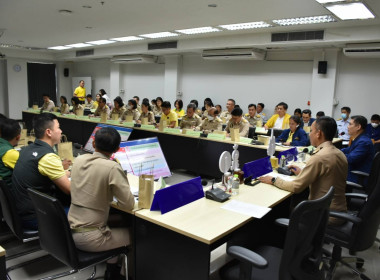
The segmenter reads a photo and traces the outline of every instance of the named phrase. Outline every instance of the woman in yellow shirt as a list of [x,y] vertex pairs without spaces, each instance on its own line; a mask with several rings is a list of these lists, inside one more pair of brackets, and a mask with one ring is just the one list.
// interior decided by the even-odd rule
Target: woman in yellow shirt
[[173,111],[176,113],[178,118],[181,118],[185,115],[185,111],[183,109],[183,101],[181,99],[177,99],[175,102],[175,109]]
[[96,109],[97,109],[99,104],[99,100],[101,96],[101,94],[99,93],[96,94],[96,99],[93,104],[93,108]]

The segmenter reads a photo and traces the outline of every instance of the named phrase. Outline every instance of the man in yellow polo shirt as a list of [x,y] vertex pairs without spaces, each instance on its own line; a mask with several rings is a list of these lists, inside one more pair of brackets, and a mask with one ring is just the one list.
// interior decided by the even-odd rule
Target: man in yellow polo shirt
[[161,106],[162,108],[162,112],[163,112],[161,116],[161,121],[166,121],[167,123],[167,127],[173,128],[178,126],[178,120],[177,115],[175,112],[171,111],[171,105],[169,101],[164,101]]
[[74,97],[78,97],[80,102],[80,104],[85,104],[86,90],[84,87],[84,83],[85,84],[83,80],[82,79],[79,83],[79,86],[75,89],[74,93]]
[[17,161],[19,157],[19,152],[13,148],[17,146],[20,139],[21,133],[21,128],[18,122],[12,119],[7,119],[1,123],[0,131],[1,129],[0,148],[0,178],[5,181],[5,183],[11,188],[13,170]]
[[35,142],[22,149],[18,160],[13,171],[12,180],[12,188],[15,199],[15,205],[18,213],[22,220],[23,229],[37,229],[37,222],[33,205],[28,195],[27,190],[29,188],[35,189],[53,196],[61,197],[67,201],[68,197],[63,195],[61,191],[66,194],[70,194],[70,189],[69,172],[64,170],[63,164],[59,156],[54,153],[53,146],[59,143],[61,138],[61,131],[57,117],[53,114],[49,113],[43,113],[34,117],[33,126],[36,138]]

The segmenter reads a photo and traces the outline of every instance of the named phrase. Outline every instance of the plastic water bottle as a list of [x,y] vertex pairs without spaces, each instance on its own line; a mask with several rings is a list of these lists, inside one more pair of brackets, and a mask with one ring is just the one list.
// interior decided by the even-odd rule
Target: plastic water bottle
[[237,195],[239,194],[239,190],[240,180],[238,174],[235,174],[232,181],[232,195]]

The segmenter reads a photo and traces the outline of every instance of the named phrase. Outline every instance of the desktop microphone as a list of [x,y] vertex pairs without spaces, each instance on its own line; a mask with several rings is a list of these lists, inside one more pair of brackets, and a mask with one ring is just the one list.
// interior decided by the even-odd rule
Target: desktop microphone
[[202,186],[207,186],[208,182],[206,179],[202,179],[201,182]]

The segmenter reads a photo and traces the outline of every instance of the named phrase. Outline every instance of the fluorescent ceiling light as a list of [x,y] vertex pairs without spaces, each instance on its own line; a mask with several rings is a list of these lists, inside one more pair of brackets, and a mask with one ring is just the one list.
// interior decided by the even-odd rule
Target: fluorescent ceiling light
[[139,40],[143,40],[146,38],[143,38],[135,36],[127,36],[127,37],[111,38],[110,40],[118,41],[122,42],[133,41]]
[[189,35],[196,34],[208,33],[212,32],[216,32],[220,31],[219,29],[212,27],[202,27],[198,28],[193,28],[189,29],[177,30],[175,31],[177,32]]
[[105,40],[96,40],[98,41],[94,41],[86,42],[87,44],[98,45],[102,45],[115,43],[115,41]]
[[57,50],[63,50],[70,49],[73,47],[63,46],[56,46],[52,47],[48,47],[48,49]]
[[354,2],[356,3],[340,4],[324,6],[342,20],[359,19],[368,19],[375,18],[375,17],[364,4],[359,2]]
[[247,29],[262,28],[271,27],[272,25],[262,21],[258,21],[260,22],[253,22],[243,23],[224,25],[220,25],[218,26],[228,30],[236,30]]
[[347,1],[345,0],[316,0],[318,3],[323,4],[329,3],[340,2]]
[[78,48],[87,47],[94,46],[90,44],[80,43],[75,44],[65,45],[68,47]]
[[322,23],[331,22],[335,22],[336,20],[332,16],[328,15],[325,15],[323,16],[306,17],[298,18],[283,19],[277,20],[273,20],[273,22],[279,25],[284,26],[292,25],[311,24]]
[[139,35],[139,36],[149,38],[153,38],[151,39],[157,38],[172,37],[180,35],[175,33],[169,32],[158,32],[160,33],[155,33]]

